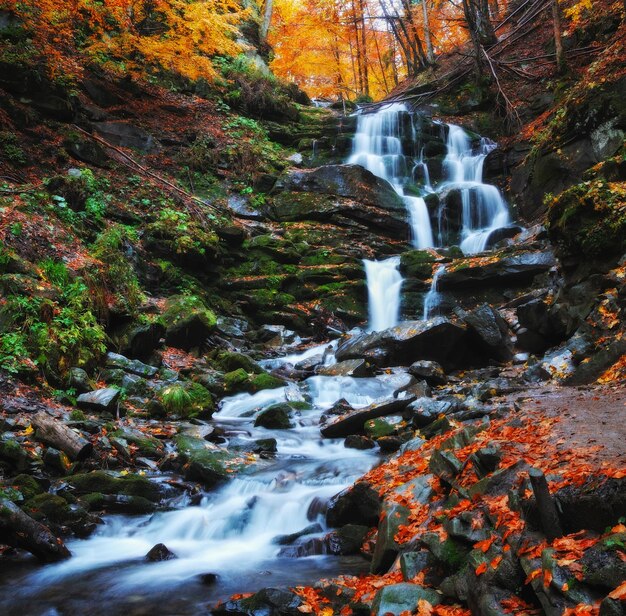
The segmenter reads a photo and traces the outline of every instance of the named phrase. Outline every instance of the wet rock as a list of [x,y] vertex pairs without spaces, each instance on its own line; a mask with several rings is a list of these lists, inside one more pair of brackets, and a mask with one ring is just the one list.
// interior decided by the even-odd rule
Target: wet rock
[[499,448],[495,446],[487,446],[478,450],[470,456],[470,460],[479,479],[483,478],[496,470],[502,457],[502,454]]
[[129,474],[123,476],[104,471],[94,471],[89,473],[84,473],[70,476],[65,479],[72,488],[74,494],[78,496],[92,493],[135,496],[157,503],[161,497],[161,489],[159,485],[140,475]]
[[293,426],[290,419],[292,410],[291,406],[286,403],[279,403],[270,406],[261,412],[256,418],[254,423],[255,427],[263,427],[269,429],[287,429]]
[[487,258],[475,258],[467,262],[467,266],[446,270],[439,280],[439,290],[446,290],[470,288],[486,285],[503,287],[532,280],[536,275],[547,271],[556,265],[556,259],[550,250],[542,252],[529,252],[518,254],[500,256],[496,254]]
[[390,416],[384,419],[378,418],[367,420],[364,425],[364,430],[367,436],[375,440],[384,437],[389,436],[396,433],[402,421],[402,416],[396,416],[394,417]]
[[273,543],[280,545],[290,545],[294,543],[303,536],[320,533],[324,530],[319,523],[314,523],[297,532],[286,535],[282,535],[278,536],[273,539]]
[[421,397],[414,401],[408,405],[405,411],[405,416],[410,418],[414,427],[419,428],[423,428],[434,422],[439,416],[449,414],[457,410],[457,404],[447,401]]
[[452,425],[447,417],[443,416],[438,418],[431,422],[420,430],[421,434],[427,439],[433,438],[433,437],[447,432],[452,429]]
[[204,573],[206,574],[201,574],[199,577],[201,583],[206,586],[210,586],[215,584],[219,580],[219,576],[217,574],[213,573]]
[[330,376],[361,377],[371,376],[373,372],[372,366],[362,359],[352,359],[339,362],[331,366],[321,368],[317,373],[323,376]]
[[360,450],[372,449],[376,446],[375,442],[371,439],[365,436],[359,435],[350,435],[345,438],[344,445],[346,448],[350,448]]
[[378,177],[360,165],[326,165],[315,169],[291,171],[277,182],[275,190],[295,192],[307,192],[332,195],[354,199],[358,202],[383,208],[397,208],[404,207],[401,200],[388,182]]
[[213,312],[209,310],[202,300],[195,296],[187,296],[179,295],[168,298],[162,318],[166,326],[165,341],[166,345],[188,351],[195,347],[201,347],[214,330],[217,320]]
[[405,552],[400,555],[399,562],[404,581],[410,581],[430,564],[431,557],[429,552],[425,550],[423,550],[416,552]]
[[624,602],[617,599],[612,599],[607,597],[601,602],[600,607],[599,616],[623,616],[625,613]]
[[332,498],[328,506],[326,517],[328,525],[332,527],[339,527],[348,524],[364,525],[370,527],[377,524],[381,508],[379,494],[367,482],[359,481],[351,487],[341,492]]
[[477,344],[478,349],[482,349],[487,356],[502,360],[509,360],[512,356],[512,343],[509,335],[508,326],[506,322],[497,311],[487,304],[483,304],[470,312],[462,314],[462,319],[468,326],[468,330]]
[[186,479],[201,482],[205,487],[210,489],[229,480],[237,473],[245,469],[245,464],[237,452],[230,452],[214,445],[205,440],[182,435],[178,435],[175,440],[181,459],[185,464],[184,469]]
[[138,360],[131,360],[119,354],[110,352],[106,355],[105,365],[109,368],[117,368],[138,376],[146,378],[154,377],[158,373],[158,368],[145,364]]
[[362,409],[353,410],[346,415],[342,416],[321,428],[321,434],[326,438],[341,438],[352,434],[363,433],[365,422],[369,420],[401,412],[412,401],[411,397],[404,400],[400,399],[393,399],[380,402],[376,402]]
[[450,451],[444,451],[437,449],[432,454],[429,464],[429,469],[431,472],[442,480],[448,483],[454,479],[462,469],[462,462]]
[[474,484],[469,488],[468,493],[471,499],[481,495],[497,495],[506,494],[509,490],[513,488],[517,481],[520,473],[524,471],[528,466],[525,462],[521,461],[508,468],[497,470]]
[[146,560],[153,562],[160,562],[175,559],[178,557],[166,547],[163,543],[159,543],[152,547],[146,555]]
[[277,450],[277,441],[273,438],[251,440],[240,438],[233,438],[228,440],[228,449],[231,451],[244,451],[250,453],[262,454],[263,453],[275,453]]
[[387,572],[395,560],[399,552],[400,548],[396,542],[395,537],[401,526],[406,525],[411,512],[409,508],[393,501],[388,500],[383,503],[383,514],[378,525],[378,532],[370,570],[374,574],[382,574]]
[[420,600],[426,601],[432,605],[438,605],[441,601],[440,596],[434,589],[423,587],[416,584],[400,583],[386,586],[380,589],[376,594],[372,605],[371,616],[398,616],[404,613],[412,613],[416,611]]
[[443,369],[437,362],[426,360],[418,360],[409,366],[409,373],[417,378],[425,380],[429,385],[442,385],[447,382],[447,378]]
[[89,411],[115,413],[120,395],[120,390],[115,388],[108,387],[108,388],[99,389],[91,392],[79,395],[77,399],[77,404],[79,408]]
[[230,600],[213,608],[211,612],[214,616],[301,616],[301,612],[297,609],[302,606],[302,599],[293,591],[277,588],[266,588],[249,597],[237,600]]
[[444,520],[444,528],[450,537],[464,541],[470,544],[473,544],[488,538],[491,534],[491,530],[481,527],[480,515],[475,512],[466,511],[461,513],[455,517]]
[[427,321],[407,321],[395,327],[379,332],[361,334],[353,337],[339,345],[336,354],[338,360],[365,358],[380,366],[403,365],[421,359],[435,360],[445,365],[453,365],[462,354],[464,340],[466,336],[466,327],[443,317],[437,317]]
[[623,545],[626,540],[626,533],[615,533],[604,538],[597,544],[586,550],[581,561],[584,574],[584,583],[594,586],[612,590],[626,580],[626,563],[620,557],[620,553],[616,548]]
[[330,533],[327,538],[330,552],[336,555],[350,555],[359,553],[366,536],[370,529],[368,526],[348,524]]

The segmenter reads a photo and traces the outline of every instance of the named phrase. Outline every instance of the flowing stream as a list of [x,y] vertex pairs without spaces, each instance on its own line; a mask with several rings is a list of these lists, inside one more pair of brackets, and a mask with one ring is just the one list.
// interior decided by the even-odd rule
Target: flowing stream
[[[398,377],[385,375],[373,378],[362,378],[314,376],[299,384],[253,394],[240,394],[223,400],[213,422],[224,430],[229,442],[276,438],[278,451],[273,458],[257,460],[257,464],[216,491],[205,494],[199,505],[190,506],[184,501],[177,503],[179,508],[149,516],[106,516],[104,524],[89,539],[69,541],[71,560],[31,570],[27,566],[21,578],[12,573],[10,595],[0,573],[0,612],[51,616],[83,613],[81,605],[91,614],[121,614],[130,606],[134,613],[197,614],[198,605],[268,586],[308,583],[339,572],[361,572],[368,567],[359,557],[337,557],[314,553],[305,558],[290,558],[300,545],[307,555],[306,541],[326,534],[324,503],[378,463],[376,453],[345,448],[342,440],[321,439],[318,422],[324,411],[343,398],[355,407],[364,407],[376,399],[390,397],[398,386]],[[270,430],[254,426],[255,417],[268,406],[289,400],[307,401],[310,409],[295,411],[291,430]],[[317,522],[319,526],[283,553],[275,538],[297,532]],[[146,553],[157,543],[163,543],[179,558],[153,563],[145,561]],[[323,346],[267,364],[292,363],[329,349]],[[217,583],[203,587],[202,575],[217,574]]]
[[392,327],[397,324],[400,310],[401,288],[403,280],[398,270],[400,263],[400,258],[396,256],[382,261],[364,260],[368,292],[369,326],[369,331],[379,331]]

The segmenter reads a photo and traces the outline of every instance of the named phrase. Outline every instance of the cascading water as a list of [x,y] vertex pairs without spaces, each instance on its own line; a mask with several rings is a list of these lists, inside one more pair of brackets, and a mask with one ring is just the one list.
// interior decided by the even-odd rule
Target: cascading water
[[400,257],[393,257],[382,261],[364,260],[368,293],[369,319],[369,331],[380,331],[397,325],[400,309],[400,293],[403,280],[398,270],[400,263]]
[[438,287],[438,283],[440,278],[445,271],[445,265],[440,265],[438,267],[433,275],[431,287],[424,299],[423,312],[423,321],[433,317],[435,312],[441,301],[441,296]]
[[[288,549],[307,552],[307,542],[319,546],[326,531],[324,503],[375,465],[377,454],[344,447],[343,440],[321,439],[319,428],[320,415],[342,398],[358,409],[380,398],[389,398],[399,386],[393,375],[368,378],[314,376],[303,383],[252,394],[240,394],[223,400],[212,421],[223,430],[231,450],[238,444],[274,437],[278,452],[270,459],[256,459],[255,465],[219,490],[205,494],[198,506],[179,501],[178,509],[147,516],[106,516],[105,523],[88,539],[67,542],[73,558],[61,563],[47,566],[18,578],[12,576],[10,591],[0,583],[0,613],[51,614],[88,612],[97,616],[130,612],[196,615],[207,602],[224,599],[235,593],[270,586],[309,583],[337,572],[337,567],[356,573],[365,571],[366,563],[314,553],[310,558],[292,558],[276,541],[276,537],[301,531],[315,522],[318,526]],[[309,401],[311,409],[295,412],[293,429],[271,430],[254,426],[255,418],[270,405],[296,399]],[[145,554],[157,543],[164,543],[178,558],[161,562],[145,562]],[[329,351],[327,344],[271,362],[266,366],[291,363]],[[218,582],[213,588],[202,585],[205,574],[217,574]],[[87,599],[89,609],[82,610]]]
[[[363,114],[359,116],[351,155],[347,162],[363,166],[377,176],[388,181],[403,200],[409,212],[414,247],[422,249],[434,246],[431,226],[427,208],[423,198],[405,195],[404,187],[410,179],[409,158],[403,151],[403,141],[405,130],[401,123],[401,118],[406,117],[407,109],[403,104],[391,104],[372,114]],[[416,131],[411,119],[411,133],[409,140],[413,143],[416,139]]]
[[507,225],[509,221],[508,208],[497,187],[483,182],[483,165],[486,157],[497,145],[489,140],[482,137],[479,146],[475,152],[467,133],[459,126],[448,124],[447,154],[443,162],[444,182],[438,190],[454,188],[460,190],[462,203],[461,234],[460,248],[466,254],[474,254],[484,250],[490,235],[493,231]]

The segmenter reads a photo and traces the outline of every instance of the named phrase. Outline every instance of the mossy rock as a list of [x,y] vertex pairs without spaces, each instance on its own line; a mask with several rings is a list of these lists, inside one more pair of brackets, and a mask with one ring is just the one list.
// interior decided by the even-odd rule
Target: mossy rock
[[287,429],[293,426],[290,420],[292,409],[290,405],[286,403],[279,403],[270,406],[261,412],[256,418],[254,423],[255,427],[263,427],[269,429]]
[[372,605],[371,616],[386,616],[391,615],[395,616],[406,613],[416,613],[420,600],[424,600],[431,605],[436,605],[440,603],[441,599],[439,594],[435,589],[409,583],[400,583],[383,587],[377,592]]
[[281,387],[285,385],[284,381],[265,372],[258,374],[249,374],[243,368],[239,368],[224,375],[224,388],[227,393],[250,392],[256,392],[265,389],[273,389]]
[[75,475],[67,478],[67,482],[73,487],[75,494],[80,495],[91,493],[114,494],[118,494],[132,496],[139,496],[154,502],[159,502],[161,495],[161,490],[159,486],[142,476],[129,474],[124,476],[117,476],[105,471],[93,471],[93,472]]
[[162,318],[166,326],[165,341],[167,345],[186,350],[201,346],[216,326],[217,318],[213,311],[209,309],[201,298],[195,295],[179,295],[168,298]]
[[121,428],[109,434],[109,438],[119,438],[123,439],[128,443],[135,445],[138,449],[140,454],[151,456],[161,453],[163,450],[163,443],[158,439],[142,432],[141,431],[129,428]]
[[11,486],[18,490],[26,501],[44,492],[44,491],[40,485],[32,476],[25,474],[20,474],[11,481]]
[[249,373],[261,374],[263,370],[257,363],[248,356],[242,353],[224,351],[218,355],[214,362],[218,369],[226,373],[234,371],[240,368]]
[[375,418],[365,422],[364,427],[365,433],[371,438],[375,439],[394,434],[396,431],[396,426],[393,425],[381,418]]
[[591,181],[586,181],[570,188],[563,192],[549,203],[548,219],[550,237],[560,245],[567,253],[595,258],[604,258],[614,255],[622,255],[626,249],[626,211],[623,206],[626,201],[626,182],[608,182],[602,179],[598,179]]
[[286,382],[283,380],[268,373],[264,372],[251,378],[250,382],[251,386],[251,391],[255,392],[267,389],[276,389],[285,386]]
[[60,496],[47,493],[43,493],[35,496],[28,500],[23,506],[23,510],[29,515],[37,520],[47,519],[54,523],[61,524],[73,521],[81,517],[79,513],[72,510],[66,500]]
[[184,463],[185,477],[190,480],[202,482],[207,488],[212,488],[231,479],[237,473],[246,469],[246,465],[243,459],[236,454],[211,444],[205,440],[185,435],[177,435],[175,441],[181,459]]
[[212,414],[215,408],[213,397],[209,391],[200,383],[187,381],[168,384],[159,390],[157,397],[157,401],[161,404],[166,413],[189,418],[198,417],[209,418]]
[[421,250],[413,250],[402,253],[400,260],[400,271],[405,277],[416,278],[422,280],[428,279],[432,276],[433,264],[437,260],[429,251]]
[[31,457],[28,453],[15,439],[14,435],[11,433],[5,433],[0,439],[0,460],[3,460],[7,462],[18,471],[25,471],[29,466],[31,461]]
[[92,511],[101,511],[105,510],[133,515],[142,515],[154,512],[156,508],[155,503],[141,496],[121,495],[111,495],[99,493],[92,493],[82,496],[81,501]]

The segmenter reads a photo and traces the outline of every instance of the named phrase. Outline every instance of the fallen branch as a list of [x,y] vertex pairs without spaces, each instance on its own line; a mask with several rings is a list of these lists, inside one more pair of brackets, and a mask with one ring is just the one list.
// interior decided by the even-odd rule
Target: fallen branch
[[81,461],[90,456],[93,450],[93,446],[89,441],[82,437],[73,430],[60,421],[52,417],[45,412],[41,412],[34,416],[31,423],[35,429],[35,438],[53,446],[67,454],[71,460]]
[[6,499],[0,499],[0,542],[18,548],[26,550],[44,562],[55,562],[69,558],[71,554],[62,541],[53,534],[47,527],[30,517],[12,502]]
[[512,119],[514,119],[519,127],[523,124],[517,111],[504,91],[501,85],[495,68],[491,59],[483,47],[480,47],[486,59],[489,66],[497,87],[499,95],[502,97],[505,103],[505,108],[507,117],[511,123],[511,128],[514,127]]

